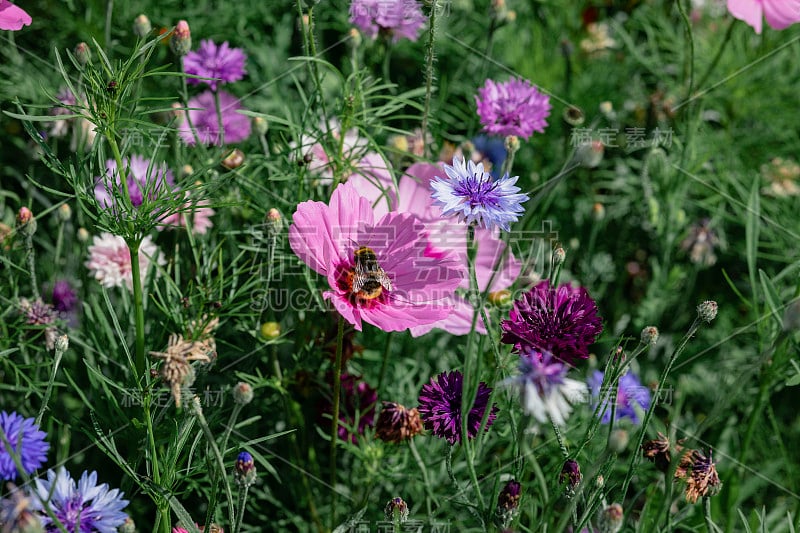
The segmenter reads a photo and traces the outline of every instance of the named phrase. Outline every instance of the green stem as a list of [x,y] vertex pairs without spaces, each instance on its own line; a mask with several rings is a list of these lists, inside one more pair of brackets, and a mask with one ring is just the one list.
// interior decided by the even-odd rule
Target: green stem
[[220,101],[218,92],[214,91],[215,108],[217,116],[219,133],[218,132],[219,145],[224,147],[225,143],[224,127],[222,115]]
[[[142,408],[143,406],[143,416],[146,421],[150,463],[152,470],[152,477],[155,485],[161,487],[161,481],[160,468],[158,460],[159,455],[155,440],[151,413],[150,409],[151,405],[151,392],[147,391],[143,395]],[[155,503],[158,507],[161,518],[160,530],[164,533],[169,533],[171,530],[171,523],[168,503],[162,499],[157,499]]]
[[336,526],[337,496],[336,485],[337,481],[336,456],[338,440],[339,440],[338,433],[341,386],[342,360],[342,354],[344,330],[344,318],[340,315],[338,323],[337,340],[333,378],[333,404],[331,428],[331,434],[330,457],[332,502],[331,507],[331,530]]
[[[694,90],[694,68],[695,50],[691,23],[682,0],[677,0],[676,3],[686,30],[689,47],[689,54],[687,58],[688,68],[688,83],[685,101],[690,101]],[[689,110],[692,106],[689,103],[687,111],[684,116],[686,117],[684,137],[684,142],[681,154],[681,169],[685,166],[688,147],[691,143],[692,127]]]
[[193,403],[191,407],[193,413],[197,418],[200,425],[205,435],[212,452],[212,456],[216,461],[216,465],[223,480],[223,484],[225,491],[228,504],[229,523],[232,525],[236,523],[235,517],[235,513],[233,505],[233,498],[229,483],[224,478],[226,470],[222,454],[221,454],[216,442],[215,437],[208,424],[205,418],[197,396],[196,396],[189,401]]
[[697,316],[694,321],[676,349],[671,356],[661,375],[650,406],[646,413],[639,432],[638,440],[631,457],[620,495],[620,501],[624,500],[629,485],[635,470],[636,463],[640,456],[639,450],[640,450],[648,427],[671,369],[678,357],[699,328],[701,319]]
[[241,529],[248,493],[249,488],[247,484],[243,484],[240,490],[237,505],[237,519],[235,527],[232,533],[239,533]]
[[[433,65],[435,58],[435,52],[434,48],[435,38],[436,13],[438,8],[438,4],[437,0],[432,0],[430,4],[430,13],[428,39],[426,47],[426,88],[423,115],[421,128],[423,137],[427,135],[433,82]],[[429,156],[429,145],[425,142],[425,156]]]
[[51,374],[40,409],[35,421],[36,425],[40,427],[44,413],[47,408],[52,391],[54,381],[55,381],[59,366],[61,360],[64,352],[56,348],[53,363]]
[[111,40],[111,28],[114,3],[113,0],[107,0],[106,10],[105,31],[104,35],[105,43],[105,47],[108,52],[110,52]]
[[379,397],[381,392],[387,367],[388,367],[388,361],[390,353],[392,334],[392,332],[388,332],[385,343],[380,372],[377,386],[377,390]]
[[697,83],[697,87],[703,87],[716,67],[727,45],[731,38],[734,27],[737,19],[730,17],[730,21],[724,37],[715,55],[707,68]]
[[432,509],[432,502],[435,502],[435,498],[426,467],[419,453],[416,448],[413,437],[408,441],[410,450],[421,472],[426,493],[426,505],[428,517],[431,520],[433,516]]
[[135,362],[137,375],[136,377],[137,381],[145,375],[146,366],[145,351],[145,336],[143,296],[139,258],[139,252],[140,240],[128,242],[130,250],[131,262],[131,270],[133,290],[133,297],[135,328]]
[[[35,266],[36,268],[35,253],[33,243],[33,236],[31,232],[25,232],[25,246],[28,265],[32,288],[32,293],[35,298],[39,299],[39,293],[37,280]],[[34,224],[34,222],[32,221],[27,224]]]

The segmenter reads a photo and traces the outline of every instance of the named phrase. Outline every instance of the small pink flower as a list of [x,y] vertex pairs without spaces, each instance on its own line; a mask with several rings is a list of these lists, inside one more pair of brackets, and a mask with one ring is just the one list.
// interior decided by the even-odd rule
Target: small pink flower
[[795,23],[800,22],[800,0],[727,0],[727,6],[730,13],[736,18],[745,22],[756,30],[757,35],[762,33],[762,18],[766,18],[767,23],[775,30],[782,30]]
[[24,26],[30,25],[32,21],[31,17],[23,10],[15,5],[5,0],[0,0],[0,30],[8,30],[15,31],[19,30]]
[[[130,250],[124,238],[105,232],[93,238],[93,244],[89,246],[90,258],[84,265],[90,270],[90,274],[106,288],[122,286],[124,284],[130,292],[133,285]],[[150,236],[146,236],[140,245],[139,262],[141,278],[144,284],[152,260],[159,266],[167,264],[166,263]]]
[[[377,220],[369,200],[358,193],[351,183],[343,183],[336,188],[329,203],[309,201],[299,204],[293,216],[293,223],[289,230],[289,241],[294,252],[312,269],[327,277],[331,290],[323,292],[324,298],[330,300],[338,312],[359,331],[364,320],[386,331],[400,331],[416,326],[433,323],[446,317],[453,307],[445,302],[464,276],[454,256],[446,251],[433,256],[429,252],[430,244],[423,232],[424,227],[417,217],[407,213],[388,213]],[[356,251],[365,246],[375,254],[371,261],[383,273],[381,287],[371,293],[363,289],[354,288],[358,275],[356,271]]]
[[186,219],[188,218],[190,228],[194,234],[205,235],[209,229],[213,227],[213,222],[210,217],[214,215],[215,211],[211,208],[207,207],[202,203],[196,205],[187,200],[178,212],[161,219],[157,229],[161,230],[168,229],[178,229],[186,226]]

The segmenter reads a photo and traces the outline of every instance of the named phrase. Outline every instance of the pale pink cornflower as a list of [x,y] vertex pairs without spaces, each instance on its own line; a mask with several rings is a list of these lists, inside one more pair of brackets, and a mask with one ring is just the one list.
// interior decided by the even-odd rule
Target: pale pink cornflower
[[[331,290],[325,291],[322,296],[331,302],[343,318],[361,331],[363,320],[385,331],[399,331],[441,320],[449,314],[452,306],[445,302],[464,276],[453,254],[444,251],[432,255],[422,222],[412,214],[392,212],[377,218],[368,199],[360,195],[351,183],[347,182],[336,187],[329,203],[307,201],[298,205],[289,232],[289,242],[294,252],[313,270],[326,277]],[[372,273],[367,284],[360,283],[365,279],[357,270]]]
[[[89,259],[84,265],[90,270],[90,274],[106,288],[125,286],[130,291],[133,286],[130,251],[125,240],[121,237],[105,232],[98,236],[93,236],[93,244],[89,246]],[[152,261],[158,266],[164,266],[166,262],[150,236],[146,236],[141,243],[139,251],[139,261],[141,280],[144,285]]]
[[213,227],[213,222],[211,218],[216,212],[204,203],[194,204],[190,201],[186,201],[179,211],[161,219],[157,228],[158,230],[171,229],[177,229],[185,227],[187,218],[189,222],[189,226],[194,234],[205,235],[209,229]]

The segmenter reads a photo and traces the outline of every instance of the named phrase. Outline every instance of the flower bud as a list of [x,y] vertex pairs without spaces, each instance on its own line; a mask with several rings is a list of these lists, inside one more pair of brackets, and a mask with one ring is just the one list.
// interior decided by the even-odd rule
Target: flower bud
[[504,145],[506,149],[509,154],[513,154],[517,152],[520,147],[520,143],[519,138],[515,135],[508,135],[504,141]]
[[245,159],[245,154],[239,149],[237,148],[230,151],[224,158],[221,162],[222,166],[228,169],[232,170],[240,167],[243,163]]
[[170,46],[173,53],[180,57],[185,56],[191,49],[192,42],[190,29],[187,21],[183,20],[180,20],[173,31],[170,41]]
[[656,344],[659,337],[659,331],[656,327],[652,326],[646,326],[641,332],[641,343],[647,345],[653,346]]
[[716,302],[709,300],[710,301],[705,301],[699,305],[698,304],[697,310],[698,316],[705,322],[709,323],[713,321],[717,315],[718,310],[718,306]]
[[386,520],[392,521],[396,520],[402,523],[406,522],[409,512],[406,502],[401,497],[395,497],[388,501],[384,509]]
[[88,241],[90,236],[89,232],[84,228],[82,227],[78,229],[77,234],[77,238],[80,242],[84,243]]
[[362,38],[360,32],[355,28],[351,28],[349,32],[349,44],[354,48],[358,48],[362,43]]
[[592,205],[592,219],[595,221],[600,221],[604,219],[605,215],[605,209],[602,203],[597,202]]
[[269,125],[266,119],[262,117],[254,117],[252,121],[252,128],[256,135],[261,136],[265,135],[269,129]]
[[512,303],[511,292],[506,289],[502,289],[504,290],[495,291],[488,293],[488,302],[495,306],[502,307],[510,305]]
[[563,118],[565,122],[571,126],[576,127],[580,126],[585,122],[585,117],[583,111],[579,108],[575,106],[570,106],[564,109]]
[[579,465],[575,460],[570,459],[565,462],[559,476],[559,482],[561,485],[565,485],[565,491],[567,498],[572,498],[575,494],[576,489],[582,480],[582,476]]
[[596,168],[602,162],[604,154],[604,146],[601,140],[594,140],[590,142],[581,143],[576,150],[576,161],[582,166],[586,168]]
[[270,230],[276,233],[281,230],[283,225],[283,221],[280,212],[275,208],[270,208],[266,215],[265,220],[267,225]]
[[565,260],[566,254],[565,249],[561,246],[557,246],[553,252],[552,257],[553,262],[554,266],[559,266],[563,264]]
[[521,494],[521,485],[518,481],[511,479],[506,484],[500,492],[498,496],[498,501],[496,511],[502,527],[505,528],[509,526],[513,520],[518,510]]
[[55,350],[63,354],[68,349],[69,345],[69,338],[65,333],[56,338],[55,345]]
[[136,527],[134,521],[128,516],[125,521],[118,529],[118,533],[136,533]]
[[185,178],[193,174],[194,170],[192,166],[187,164],[186,164],[181,167],[180,172],[181,177]]
[[243,382],[239,382],[234,386],[232,394],[235,403],[242,405],[249,404],[253,400],[254,394],[252,387],[250,384]]
[[611,434],[609,440],[609,444],[612,451],[616,453],[622,453],[626,449],[629,442],[629,434],[626,430],[622,429],[615,429]]
[[33,235],[36,231],[37,225],[36,220],[29,208],[22,206],[18,212],[16,219],[18,231],[24,236],[29,237]]
[[150,20],[145,14],[141,14],[134,20],[133,29],[134,34],[141,38],[147,37],[152,30],[152,26]]
[[57,212],[59,220],[63,222],[69,221],[71,217],[71,209],[69,205],[65,203],[60,206]]
[[87,64],[91,61],[91,52],[88,44],[84,42],[81,42],[75,47],[74,54],[78,62],[81,66],[85,66]]
[[240,486],[249,487],[253,485],[257,476],[257,472],[252,455],[245,451],[239,453],[235,466],[234,479]]
[[616,533],[620,531],[622,527],[624,518],[622,506],[620,504],[614,503],[602,510],[599,515],[597,523],[600,533]]
[[281,333],[280,324],[276,322],[266,322],[261,325],[260,331],[262,336],[267,339],[273,339],[279,337]]

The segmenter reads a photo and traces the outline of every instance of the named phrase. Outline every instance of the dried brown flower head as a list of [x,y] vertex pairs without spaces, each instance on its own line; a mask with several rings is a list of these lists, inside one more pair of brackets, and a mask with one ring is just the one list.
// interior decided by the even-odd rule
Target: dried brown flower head
[[400,404],[392,402],[383,402],[383,408],[378,418],[376,426],[376,436],[386,442],[400,443],[413,437],[421,432],[423,428],[419,413],[416,408],[408,409]]
[[691,471],[686,479],[685,498],[690,503],[695,503],[699,498],[715,495],[719,490],[721,486],[721,482],[717,473],[710,449],[707,457],[699,450],[693,450],[691,456]]

